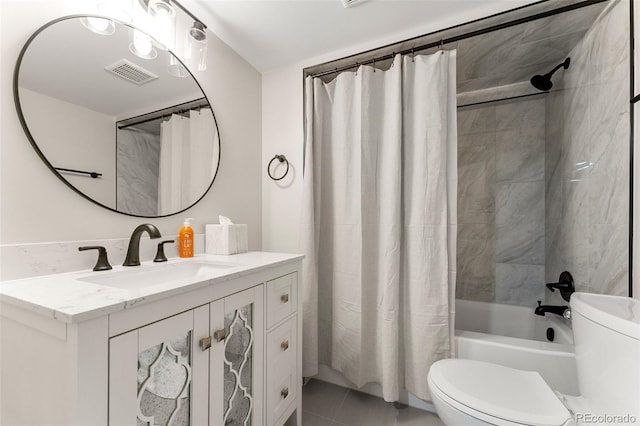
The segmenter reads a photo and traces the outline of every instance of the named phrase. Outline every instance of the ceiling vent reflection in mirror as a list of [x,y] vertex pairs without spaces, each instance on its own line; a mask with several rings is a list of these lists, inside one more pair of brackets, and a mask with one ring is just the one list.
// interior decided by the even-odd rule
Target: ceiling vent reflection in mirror
[[125,59],[122,59],[104,68],[108,71],[128,81],[137,85],[142,85],[158,78],[158,76],[143,68]]

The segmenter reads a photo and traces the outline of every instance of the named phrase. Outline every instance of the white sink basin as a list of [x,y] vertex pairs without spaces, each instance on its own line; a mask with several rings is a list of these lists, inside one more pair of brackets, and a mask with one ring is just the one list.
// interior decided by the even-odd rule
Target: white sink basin
[[170,283],[182,282],[187,283],[193,283],[201,281],[217,276],[231,268],[239,266],[231,263],[197,261],[195,262],[183,262],[160,264],[147,264],[125,268],[121,270],[109,272],[96,272],[90,275],[78,278],[78,280],[115,288],[130,289],[137,289]]

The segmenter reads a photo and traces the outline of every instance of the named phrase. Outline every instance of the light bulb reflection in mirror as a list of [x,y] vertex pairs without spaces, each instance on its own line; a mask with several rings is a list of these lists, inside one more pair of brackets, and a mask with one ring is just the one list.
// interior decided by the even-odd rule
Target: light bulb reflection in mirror
[[133,41],[129,47],[130,51],[137,56],[144,59],[153,59],[157,57],[157,51],[154,49],[151,38],[145,34],[137,30],[133,30]]
[[151,34],[162,44],[161,48],[170,49],[174,49],[175,39],[176,14],[175,10],[167,0],[150,0],[148,4],[148,14],[151,19]]
[[113,21],[109,19],[96,17],[85,17],[81,18],[81,22],[86,28],[95,33],[103,35],[112,35],[115,31],[115,26]]

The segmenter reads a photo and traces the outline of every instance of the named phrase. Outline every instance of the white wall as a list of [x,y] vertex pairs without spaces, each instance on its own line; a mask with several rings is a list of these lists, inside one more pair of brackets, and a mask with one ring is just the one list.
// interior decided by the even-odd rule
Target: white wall
[[21,48],[31,34],[48,21],[63,16],[80,13],[94,13],[96,0],[1,0],[0,5],[0,43],[1,49],[0,80],[0,195],[0,244],[14,244],[42,242],[87,240],[128,237],[136,225],[146,222],[154,223],[164,235],[175,235],[182,225],[182,217],[195,217],[194,228],[197,233],[204,233],[204,223],[217,223],[218,214],[227,215],[237,222],[249,224],[249,249],[256,250],[262,247],[261,180],[263,169],[260,156],[261,138],[261,77],[259,73],[209,31],[208,71],[195,73],[212,106],[220,129],[221,145],[221,162],[218,175],[211,190],[199,204],[180,215],[159,219],[147,219],[131,217],[106,210],[82,198],[57,179],[44,165],[31,147],[21,127],[13,104],[12,85],[13,69]]
[[[315,65],[449,27],[467,22],[534,2],[530,0],[494,0],[481,2],[474,8],[470,8],[464,13],[439,22],[431,22],[419,28],[408,29],[400,34],[381,34],[380,38],[369,42],[365,45],[347,46],[342,50],[305,60],[299,63],[264,73],[262,77],[262,162],[265,166],[277,154],[285,154],[294,168],[295,174],[284,179],[280,185],[273,181],[265,174],[262,181],[263,213],[263,246],[265,250],[292,252],[298,252],[299,220],[302,188],[303,142],[303,68]],[[383,24],[380,31],[385,29]]]
[[[24,88],[20,88],[20,96],[21,106],[26,119],[29,123],[29,129],[39,148],[53,166],[101,173],[102,177],[95,179],[85,175],[62,173],[64,178],[81,191],[97,201],[113,208],[115,207],[115,118],[110,116]],[[69,123],[73,123],[73,129],[69,128]]]

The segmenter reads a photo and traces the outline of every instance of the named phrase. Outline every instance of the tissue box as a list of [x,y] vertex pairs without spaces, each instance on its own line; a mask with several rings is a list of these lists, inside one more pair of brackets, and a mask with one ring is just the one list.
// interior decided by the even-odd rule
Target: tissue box
[[246,224],[206,224],[205,229],[205,253],[210,254],[226,255],[248,252],[248,228]]

